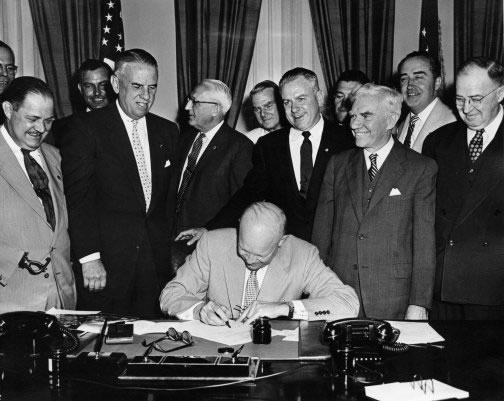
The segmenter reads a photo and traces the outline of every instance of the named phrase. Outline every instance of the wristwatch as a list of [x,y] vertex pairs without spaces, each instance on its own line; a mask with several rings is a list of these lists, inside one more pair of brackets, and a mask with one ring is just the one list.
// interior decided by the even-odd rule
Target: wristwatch
[[289,311],[287,317],[290,319],[292,319],[294,314],[294,304],[292,302],[288,302]]

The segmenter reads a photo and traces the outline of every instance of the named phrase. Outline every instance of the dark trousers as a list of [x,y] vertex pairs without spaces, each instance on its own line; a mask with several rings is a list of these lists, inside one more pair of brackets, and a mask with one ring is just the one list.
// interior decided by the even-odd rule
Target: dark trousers
[[432,308],[430,314],[430,319],[433,320],[504,320],[504,305],[485,305],[463,304],[459,304],[433,300]]

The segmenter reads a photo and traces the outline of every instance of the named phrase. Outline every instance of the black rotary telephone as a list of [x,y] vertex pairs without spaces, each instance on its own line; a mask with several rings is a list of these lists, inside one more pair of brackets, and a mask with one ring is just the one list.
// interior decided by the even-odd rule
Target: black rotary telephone
[[67,329],[59,325],[58,320],[53,316],[42,312],[24,311],[10,312],[0,315],[0,354],[6,355],[8,354],[28,356],[33,357],[73,352],[79,347],[79,341],[77,337]]
[[329,343],[332,350],[341,350],[345,349],[378,351],[382,349],[387,351],[398,352],[402,352],[408,350],[408,345],[397,343],[396,342],[401,332],[397,329],[392,327],[388,322],[376,319],[341,319],[326,324],[323,333],[324,340]]

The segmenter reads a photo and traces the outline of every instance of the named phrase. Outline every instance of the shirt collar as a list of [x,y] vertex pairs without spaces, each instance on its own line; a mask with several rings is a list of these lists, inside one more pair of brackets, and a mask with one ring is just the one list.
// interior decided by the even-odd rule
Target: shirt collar
[[[426,121],[426,120],[437,103],[438,99],[437,96],[432,102],[419,113],[417,115],[422,122]],[[411,113],[410,116],[413,115],[413,113]]]
[[[489,136],[493,138],[495,135],[504,117],[503,107],[501,105],[498,113],[497,116],[493,119],[491,123],[484,127],[485,133]],[[471,131],[475,132],[478,130],[472,130]]]
[[204,132],[205,136],[208,140],[212,140],[215,135],[224,123],[224,120],[221,121],[221,122],[207,132]]
[[[373,153],[377,154],[379,159],[383,162],[388,156],[394,144],[394,140],[392,136],[391,136],[386,144],[381,148],[377,151]],[[363,149],[366,160],[372,153],[367,150],[367,149]]]
[[[1,132],[6,142],[13,153],[20,153],[21,155],[21,149],[22,148],[17,145],[9,134],[4,124],[0,128],[0,132]],[[37,148],[37,149],[30,152],[30,153],[39,154],[39,148]]]
[[303,137],[302,136],[302,132],[309,131],[311,135],[311,136],[319,138],[321,138],[324,127],[324,120],[321,114],[318,122],[310,129],[309,130],[301,131],[293,127],[291,127],[290,132],[290,141],[294,141],[298,140]]
[[[121,118],[126,127],[131,127],[133,124],[133,119],[130,117],[124,112],[119,104],[118,100],[116,100],[116,105],[119,112]],[[145,121],[145,116],[137,120],[139,124]]]

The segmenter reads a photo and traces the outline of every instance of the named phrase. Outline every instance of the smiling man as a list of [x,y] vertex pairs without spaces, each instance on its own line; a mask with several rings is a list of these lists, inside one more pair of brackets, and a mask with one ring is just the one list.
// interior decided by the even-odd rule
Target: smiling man
[[255,144],[259,138],[267,134],[267,133],[275,131],[283,127],[285,118],[284,111],[282,105],[282,101],[278,85],[271,81],[267,80],[255,85],[250,94],[253,110],[256,120],[260,127],[246,133],[245,135]]
[[158,82],[158,66],[153,56],[140,48],[123,52],[116,62],[116,69],[111,79],[112,87],[118,98],[116,102],[82,116],[82,123],[71,127],[61,138],[62,165],[70,220],[69,232],[71,237],[75,271],[78,285],[78,308],[130,315],[154,315],[159,311],[158,298],[161,289],[168,277],[170,236],[172,224],[166,214],[166,205],[178,132],[176,124],[148,112],[155,101]]
[[343,281],[355,288],[360,300],[360,316],[381,319],[427,319],[427,309],[431,306],[435,264],[434,220],[435,184],[437,168],[433,161],[405,147],[391,136],[391,131],[400,115],[402,95],[387,87],[365,83],[356,93],[350,114],[351,126],[358,148],[333,156],[328,165],[322,185],[314,223],[313,242],[318,248],[325,263],[332,268]]
[[476,58],[465,61],[457,73],[456,84],[456,104],[461,121],[443,127],[428,137],[424,144],[423,153],[434,158],[440,167],[437,185],[436,216],[437,264],[433,317],[437,319],[504,319],[504,294],[502,290],[504,283],[503,254],[504,244],[504,130],[502,102],[504,98],[504,67],[498,61],[482,58]]
[[405,145],[420,153],[425,139],[429,134],[440,127],[456,120],[454,112],[437,97],[441,86],[441,66],[438,60],[426,52],[416,51],[407,55],[399,64],[398,69],[401,92],[409,111],[404,120],[398,124],[397,130],[399,141]]
[[[161,309],[169,315],[188,320],[196,319],[210,325],[223,325],[230,319],[236,319],[240,322],[250,323],[258,317],[276,318],[281,316],[307,320],[331,320],[356,316],[358,309],[358,301],[353,289],[343,284],[332,270],[323,264],[315,247],[291,235],[285,235],[286,218],[282,210],[268,202],[257,202],[247,208],[240,220],[239,230],[229,228],[207,232],[198,243],[195,251],[190,255],[173,280],[167,284],[161,295]],[[301,300],[304,293],[306,298]]]
[[[243,186],[223,209],[205,227],[211,229],[236,226],[238,219],[248,205],[256,201],[265,200],[279,206],[285,213],[289,222],[286,232],[305,240],[310,241],[314,215],[322,179],[327,162],[332,155],[352,147],[353,143],[341,133],[341,128],[336,127],[321,116],[321,107],[325,96],[319,87],[315,72],[302,68],[296,68],[285,73],[281,79],[279,85],[287,119],[293,127],[280,129],[273,135],[267,135],[259,139],[254,150],[253,167],[247,176]],[[189,230],[194,235],[192,242],[196,241],[204,230]]]
[[62,181],[59,152],[51,146],[43,143],[54,120],[54,100],[52,92],[44,82],[34,77],[20,77],[12,81],[2,94],[2,110],[6,117],[5,124],[0,126],[0,286],[0,313],[18,310],[29,310],[38,311],[53,308],[74,309],[76,300],[75,282],[70,263],[70,242],[67,231],[68,221]]

